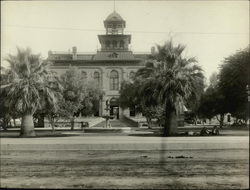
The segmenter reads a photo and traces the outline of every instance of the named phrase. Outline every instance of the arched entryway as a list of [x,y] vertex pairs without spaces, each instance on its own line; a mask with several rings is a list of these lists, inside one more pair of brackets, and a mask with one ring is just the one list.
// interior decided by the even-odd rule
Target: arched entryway
[[116,119],[119,119],[119,103],[117,98],[111,98],[110,101],[110,116],[113,116],[115,120]]

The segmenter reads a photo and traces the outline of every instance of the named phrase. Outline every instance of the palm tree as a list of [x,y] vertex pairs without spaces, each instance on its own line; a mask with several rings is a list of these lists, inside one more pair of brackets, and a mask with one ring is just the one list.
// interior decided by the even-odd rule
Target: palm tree
[[21,127],[20,136],[24,137],[27,136],[35,136],[34,126],[33,119],[33,115],[35,111],[42,107],[42,100],[46,99],[48,101],[52,104],[56,103],[55,95],[53,89],[49,83],[50,79],[54,77],[54,75],[49,69],[49,63],[41,59],[40,55],[33,54],[29,48],[23,49],[17,48],[17,56],[9,55],[6,59],[10,65],[8,81],[6,85],[2,88],[7,91],[6,105],[12,109],[20,112],[22,116],[22,120]]
[[[177,133],[177,117],[183,108],[183,106],[187,101],[191,97],[198,97],[199,93],[198,93],[203,86],[203,80],[204,78],[201,67],[195,64],[197,59],[193,58],[185,58],[181,55],[186,47],[182,45],[174,46],[171,40],[166,42],[163,46],[157,45],[157,53],[156,53],[150,57],[156,61],[155,71],[148,77],[143,86],[144,89],[154,89],[149,92],[152,92],[150,96],[156,99],[165,106],[165,119],[164,136],[169,136],[173,135]],[[149,96],[148,94],[145,96]]]

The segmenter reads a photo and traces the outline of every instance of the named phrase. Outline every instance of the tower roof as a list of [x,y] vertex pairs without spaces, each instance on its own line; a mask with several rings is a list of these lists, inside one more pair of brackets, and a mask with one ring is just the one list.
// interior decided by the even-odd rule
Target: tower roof
[[108,21],[124,21],[122,17],[115,11],[109,15],[108,16],[105,21],[107,22]]
[[126,27],[126,23],[124,19],[115,11],[114,12],[108,15],[108,16],[104,21],[104,25],[107,29],[109,23],[118,23],[122,24],[123,27]]

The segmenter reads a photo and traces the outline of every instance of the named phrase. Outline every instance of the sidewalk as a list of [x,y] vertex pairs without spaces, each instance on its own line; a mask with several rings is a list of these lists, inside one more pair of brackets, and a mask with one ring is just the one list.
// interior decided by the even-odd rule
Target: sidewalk
[[0,141],[1,146],[1,150],[10,149],[26,150],[29,149],[43,149],[56,150],[60,149],[85,150],[177,150],[200,149],[249,149],[249,136],[220,136],[198,137],[150,137],[128,136],[72,136],[70,137],[64,137],[42,138],[1,138]]

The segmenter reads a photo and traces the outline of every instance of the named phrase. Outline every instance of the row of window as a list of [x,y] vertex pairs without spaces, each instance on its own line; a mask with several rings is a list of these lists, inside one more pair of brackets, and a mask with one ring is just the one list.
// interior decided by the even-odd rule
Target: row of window
[[121,24],[115,25],[117,24],[108,24],[108,26],[106,27],[111,28],[122,28],[122,25]]
[[123,34],[123,29],[119,29],[118,27],[118,29],[112,28],[108,28],[106,31],[107,34]]
[[[111,43],[113,48],[117,48],[118,46],[118,41],[115,40],[111,41],[107,40],[106,42],[105,40],[105,44],[106,48],[110,48],[111,47]],[[124,48],[124,44],[125,44],[123,40],[119,41],[119,46],[120,48]]]
[[[114,70],[110,72],[110,90],[119,90],[119,73],[116,71]],[[94,72],[94,81],[96,81],[99,86],[100,84],[100,73],[98,72]],[[134,71],[131,71],[129,75],[130,80],[134,79],[135,73]],[[83,78],[86,79],[87,79],[87,73],[84,71],[82,71]]]
[[[100,73],[98,72],[94,72],[94,79],[98,79],[99,81],[100,77]],[[87,79],[87,73],[84,71],[82,71],[82,75],[84,79]]]

